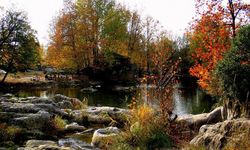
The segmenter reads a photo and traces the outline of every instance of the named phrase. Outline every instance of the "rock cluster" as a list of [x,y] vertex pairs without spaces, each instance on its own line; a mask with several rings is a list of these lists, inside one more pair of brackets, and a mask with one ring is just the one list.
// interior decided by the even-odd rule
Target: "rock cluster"
[[[70,145],[74,145],[75,148],[82,141],[77,141],[76,139],[64,141],[62,139],[58,144],[58,140],[65,135],[74,134],[76,133],[81,134],[89,133],[87,127],[91,127],[91,125],[98,124],[109,126],[110,125],[117,126],[121,125],[126,122],[126,115],[129,115],[129,111],[124,109],[117,108],[111,107],[89,107],[85,106],[80,100],[74,98],[70,98],[62,95],[57,95],[52,99],[36,97],[20,98],[14,96],[10,94],[5,95],[0,97],[0,126],[12,131],[18,132],[18,137],[16,137],[15,133],[9,137],[5,138],[0,136],[0,141],[12,140],[17,141],[21,140],[17,138],[22,138],[23,142],[27,141],[25,149],[59,149],[59,150],[67,148],[67,146],[62,147],[62,143],[67,143]],[[43,139],[46,141],[40,140],[32,140],[35,139]],[[87,146],[91,146],[90,144]],[[47,141],[52,140],[54,141]]]
[[[250,120],[244,119],[238,119],[234,120],[229,120],[212,125],[204,125],[200,128],[199,133],[190,143],[190,144],[198,146],[205,146],[206,149],[212,149],[210,150],[217,149],[222,149],[226,147],[230,147],[230,149],[243,149],[248,148],[249,144],[250,144],[249,140],[250,136]],[[243,144],[245,143],[243,142],[249,142],[247,143]]]

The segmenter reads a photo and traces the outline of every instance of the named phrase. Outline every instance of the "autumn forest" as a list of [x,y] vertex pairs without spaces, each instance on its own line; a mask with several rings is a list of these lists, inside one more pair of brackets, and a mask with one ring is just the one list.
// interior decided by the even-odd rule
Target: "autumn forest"
[[36,37],[37,33],[32,27],[25,11],[13,9],[5,9],[0,7],[0,149],[54,149],[58,150],[69,149],[77,150],[86,149],[151,149],[234,149],[249,149],[250,125],[250,37],[250,3],[243,0],[195,0],[195,15],[187,27],[183,35],[175,35],[163,27],[159,21],[114,0],[64,0],[63,7],[52,20],[50,24],[48,45],[42,45]]

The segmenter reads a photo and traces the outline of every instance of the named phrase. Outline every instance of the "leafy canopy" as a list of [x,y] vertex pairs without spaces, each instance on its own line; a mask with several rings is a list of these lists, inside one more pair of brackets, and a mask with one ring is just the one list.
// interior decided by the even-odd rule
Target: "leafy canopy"
[[243,27],[239,30],[239,31],[233,42],[233,44],[231,50],[227,53],[222,61],[218,63],[217,69],[216,71],[218,76],[221,78],[222,82],[222,88],[226,91],[226,95],[231,98],[233,99],[237,99],[241,101],[249,100],[250,82],[250,29],[250,25],[247,26]]

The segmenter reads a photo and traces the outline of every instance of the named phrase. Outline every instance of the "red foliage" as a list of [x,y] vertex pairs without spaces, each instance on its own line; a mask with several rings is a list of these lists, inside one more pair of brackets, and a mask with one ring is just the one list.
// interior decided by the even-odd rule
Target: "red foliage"
[[202,16],[201,20],[200,20],[193,25],[193,32],[191,36],[189,37],[191,42],[191,47],[193,51],[192,56],[195,62],[193,67],[190,68],[190,74],[198,78],[199,80],[199,84],[203,89],[207,89],[211,80],[211,73],[212,71],[215,67],[218,61],[222,59],[224,52],[228,50],[230,46],[229,30],[223,25],[222,19],[222,15],[220,14],[214,14],[212,15]]
[[194,60],[194,66],[190,68],[190,74],[198,78],[199,85],[204,89],[208,90],[209,86],[211,82],[212,73],[218,61],[222,59],[223,55],[230,47],[230,38],[235,37],[237,29],[241,26],[245,24],[250,21],[249,15],[250,13],[250,5],[245,4],[242,0],[205,0],[196,0],[196,9],[197,19],[192,22],[190,31],[188,35],[190,42],[192,51],[192,57]]

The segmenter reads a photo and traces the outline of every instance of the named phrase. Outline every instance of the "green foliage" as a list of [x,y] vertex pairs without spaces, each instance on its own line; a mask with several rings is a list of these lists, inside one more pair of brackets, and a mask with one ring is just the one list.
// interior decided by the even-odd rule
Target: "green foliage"
[[218,64],[216,72],[217,76],[221,79],[221,83],[222,89],[226,92],[226,96],[227,96],[231,99],[237,99],[241,101],[245,101],[250,98],[246,96],[249,95],[250,87],[250,62],[249,64],[250,56],[250,25],[247,26],[243,27],[242,27],[239,31],[233,42],[232,48],[230,50],[225,56],[223,60]]
[[0,67],[8,72],[15,72],[20,70],[23,71],[34,67],[39,63],[40,59],[39,53],[38,51],[39,45],[37,40],[35,36],[35,31],[33,30],[29,24],[27,17],[24,12],[14,11],[7,11],[4,16],[0,19]]
[[161,148],[166,147],[170,148],[168,147],[172,147],[172,142],[170,138],[162,131],[158,130],[154,131],[153,131],[151,136],[149,138],[146,143],[147,143],[147,148],[150,149]]

